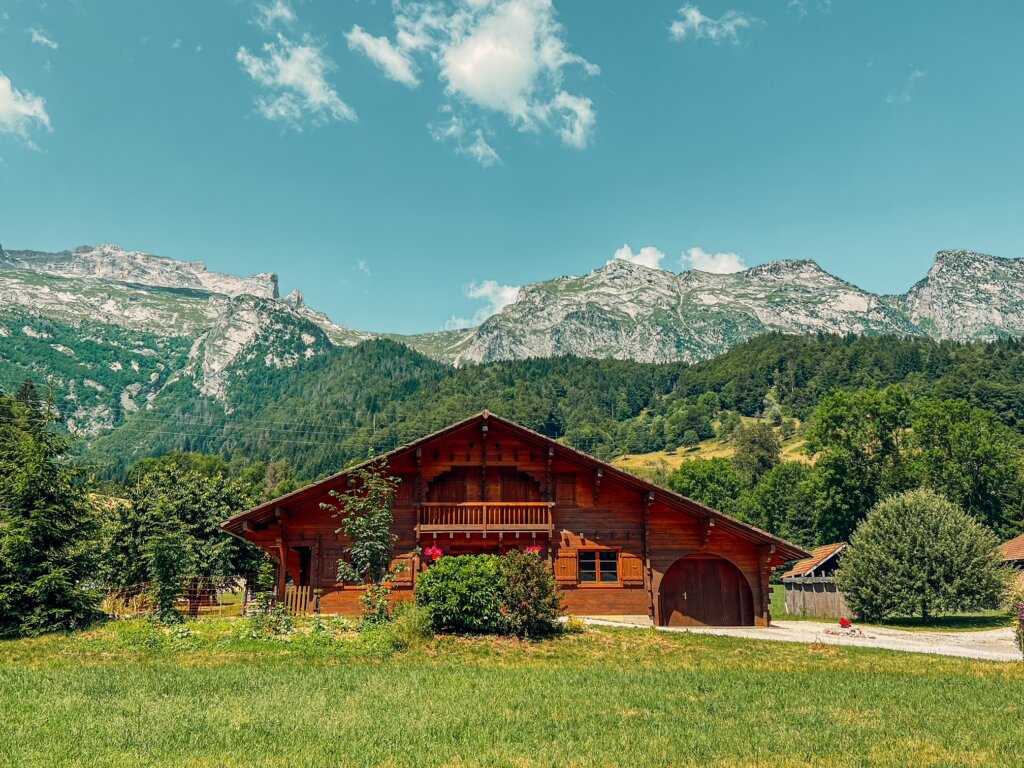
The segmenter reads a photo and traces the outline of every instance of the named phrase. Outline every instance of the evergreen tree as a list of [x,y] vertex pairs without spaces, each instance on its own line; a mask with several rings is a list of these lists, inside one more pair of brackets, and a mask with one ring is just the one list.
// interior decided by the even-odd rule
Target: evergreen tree
[[17,398],[0,397],[0,638],[78,629],[96,617],[98,597],[93,587],[97,520],[79,473],[63,461],[69,444],[50,427],[48,404],[40,402],[34,388],[22,387]]

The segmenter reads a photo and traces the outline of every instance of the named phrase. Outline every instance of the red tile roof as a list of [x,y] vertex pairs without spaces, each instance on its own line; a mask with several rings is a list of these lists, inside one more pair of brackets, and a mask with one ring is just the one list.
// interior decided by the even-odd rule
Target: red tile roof
[[784,574],[783,578],[802,576],[813,570],[841,549],[847,545],[843,542],[820,546],[812,550],[810,557],[801,560],[796,563],[791,570]]
[[1002,544],[1000,548],[1003,560],[1007,562],[1024,561],[1024,534]]

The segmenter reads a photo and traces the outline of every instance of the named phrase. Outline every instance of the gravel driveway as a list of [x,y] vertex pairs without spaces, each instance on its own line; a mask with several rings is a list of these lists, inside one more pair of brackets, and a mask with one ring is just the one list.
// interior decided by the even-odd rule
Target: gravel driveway
[[[893,629],[869,627],[858,628],[859,634],[843,631],[834,622],[774,621],[770,628],[744,627],[720,627],[695,628],[661,627],[657,629],[672,632],[688,632],[775,641],[857,646],[998,661],[1021,661],[1021,652],[1016,648],[1013,630],[1009,627],[992,630],[952,632],[946,631],[906,631]],[[592,621],[596,624],[613,624],[609,622]]]

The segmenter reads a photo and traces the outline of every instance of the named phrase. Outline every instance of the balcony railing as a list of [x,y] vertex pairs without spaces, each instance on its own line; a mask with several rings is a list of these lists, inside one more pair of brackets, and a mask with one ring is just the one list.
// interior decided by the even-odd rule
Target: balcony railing
[[418,512],[418,523],[420,532],[511,531],[549,531],[551,524],[551,509],[554,505],[548,502],[471,502],[461,503],[425,502],[420,505]]

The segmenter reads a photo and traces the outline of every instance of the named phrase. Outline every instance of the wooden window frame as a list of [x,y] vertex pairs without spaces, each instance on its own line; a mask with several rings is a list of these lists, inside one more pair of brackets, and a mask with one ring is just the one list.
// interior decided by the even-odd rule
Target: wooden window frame
[[[622,587],[621,548],[614,548],[606,547],[602,548],[588,547],[577,549],[577,587],[582,588],[599,588]],[[601,581],[600,552],[615,552],[616,570],[616,581]],[[580,579],[582,569],[580,563],[580,554],[595,553],[595,573],[597,580],[593,582],[585,582]]]
[[[554,492],[551,497],[557,506],[572,508],[579,508],[579,503],[577,481],[577,475],[574,473],[559,473],[554,476]],[[572,485],[572,497],[570,501],[562,501],[558,495],[558,487],[565,482]]]

